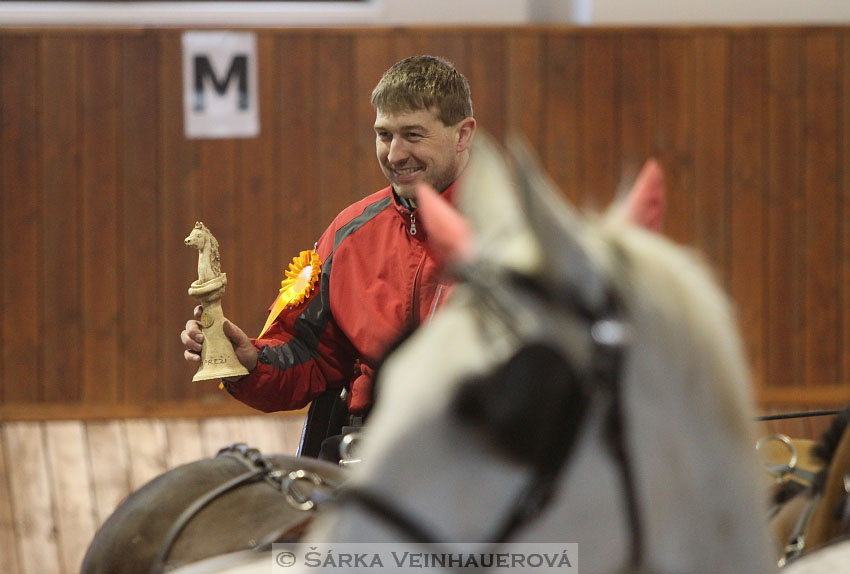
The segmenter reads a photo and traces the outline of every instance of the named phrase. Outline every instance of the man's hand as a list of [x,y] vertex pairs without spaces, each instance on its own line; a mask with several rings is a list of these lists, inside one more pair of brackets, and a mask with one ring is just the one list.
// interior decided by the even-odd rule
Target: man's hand
[[236,355],[240,362],[250,372],[256,367],[258,360],[258,352],[247,335],[237,326],[228,320],[224,320],[223,331],[233,345]]
[[[184,359],[190,362],[199,363],[201,359],[201,351],[204,338],[200,321],[203,310],[203,306],[197,306],[194,310],[194,319],[189,320],[181,334],[181,341],[185,347],[184,354]],[[258,353],[248,336],[238,327],[226,319],[223,326],[223,331],[233,345],[237,357],[242,365],[250,371],[256,366]]]
[[201,360],[201,351],[204,338],[201,325],[199,321],[203,311],[203,307],[199,305],[194,310],[194,319],[190,320],[186,323],[185,328],[181,333],[181,341],[186,348],[184,351],[184,359],[190,362],[199,363]]

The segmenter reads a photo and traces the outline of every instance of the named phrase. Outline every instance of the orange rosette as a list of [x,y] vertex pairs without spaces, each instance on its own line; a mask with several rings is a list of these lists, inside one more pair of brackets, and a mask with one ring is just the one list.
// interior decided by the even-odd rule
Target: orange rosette
[[266,322],[260,335],[261,338],[281,312],[286,308],[298,305],[306,301],[314,290],[320,276],[322,263],[317,253],[313,250],[303,251],[293,259],[285,273],[285,277],[281,283],[280,293]]

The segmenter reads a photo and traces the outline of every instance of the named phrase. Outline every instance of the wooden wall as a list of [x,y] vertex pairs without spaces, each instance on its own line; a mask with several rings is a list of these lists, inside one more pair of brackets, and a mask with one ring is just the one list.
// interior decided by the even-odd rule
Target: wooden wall
[[223,447],[238,442],[251,445],[265,454],[293,454],[298,444],[301,420],[295,417],[263,415],[246,417],[212,417],[201,420],[183,418],[81,421],[28,421],[0,422],[0,549],[4,574],[74,574],[79,572],[83,557],[97,529],[126,497],[155,477],[180,465],[215,455]]
[[258,332],[289,258],[312,243],[338,210],[384,184],[375,160],[368,95],[384,70],[402,56],[428,52],[448,57],[470,78],[479,125],[501,138],[510,128],[524,132],[566,194],[584,206],[604,206],[618,187],[631,179],[648,156],[661,158],[670,189],[667,234],[704,251],[737,304],[761,402],[767,410],[840,404],[850,399],[850,201],[850,28],[715,28],[629,29],[497,28],[461,29],[258,29],[261,136],[253,139],[202,141],[183,137],[180,30],[0,30],[0,337],[0,420],[245,413],[211,383],[191,384],[192,367],[182,361],[178,334],[195,303],[185,292],[195,276],[196,254],[181,243],[197,219],[207,222],[221,243],[223,268],[230,277],[224,311],[249,332]]

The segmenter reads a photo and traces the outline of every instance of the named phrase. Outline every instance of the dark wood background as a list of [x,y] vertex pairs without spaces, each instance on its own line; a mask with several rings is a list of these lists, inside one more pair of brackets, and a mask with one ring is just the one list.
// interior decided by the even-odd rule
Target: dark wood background
[[187,140],[183,134],[180,30],[97,30],[9,29],[0,31],[0,264],[2,347],[0,358],[0,418],[4,420],[246,413],[211,382],[194,384],[177,335],[195,303],[185,292],[195,277],[196,253],[181,243],[197,219],[205,221],[219,239],[229,284],[223,303],[226,314],[251,333],[259,331],[289,259],[312,244],[339,209],[385,184],[375,161],[369,93],[387,66],[414,53],[431,53],[450,58],[470,80],[478,124],[500,138],[510,129],[523,131],[564,193],[583,206],[603,207],[649,156],[659,157],[669,180],[668,235],[703,251],[736,302],[762,407],[766,410],[837,405],[850,399],[850,201],[850,28],[748,28],[588,29],[524,27],[514,28],[258,29],[261,135],[255,139]]

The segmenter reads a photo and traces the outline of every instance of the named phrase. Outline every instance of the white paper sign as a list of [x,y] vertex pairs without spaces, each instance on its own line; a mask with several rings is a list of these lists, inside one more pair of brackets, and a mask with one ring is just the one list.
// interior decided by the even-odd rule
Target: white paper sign
[[256,39],[254,33],[208,32],[184,32],[182,38],[184,93],[184,125],[187,138],[221,138],[254,137],[259,134],[258,85],[256,58]]

